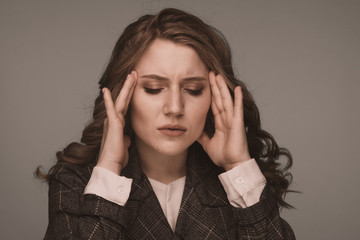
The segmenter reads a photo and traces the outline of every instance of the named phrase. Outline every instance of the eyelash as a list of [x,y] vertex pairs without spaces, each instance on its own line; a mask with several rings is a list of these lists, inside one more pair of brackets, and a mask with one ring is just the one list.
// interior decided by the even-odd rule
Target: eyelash
[[154,88],[156,89],[150,88],[145,88],[147,87],[144,88],[146,93],[152,94],[156,95],[155,94],[161,93],[159,92],[164,88]]
[[190,89],[185,89],[190,95],[194,96],[198,96],[202,94],[203,90],[203,88],[194,90]]
[[[145,88],[147,87],[144,88],[146,93],[152,94],[154,95],[160,93],[163,88]],[[194,96],[198,96],[202,94],[203,90],[203,88],[194,90],[190,89],[185,89],[185,91],[187,91],[190,95]]]

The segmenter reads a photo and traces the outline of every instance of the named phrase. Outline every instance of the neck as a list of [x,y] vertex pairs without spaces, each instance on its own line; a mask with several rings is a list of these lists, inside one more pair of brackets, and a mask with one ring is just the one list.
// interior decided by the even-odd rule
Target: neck
[[177,155],[171,156],[162,154],[158,152],[151,148],[145,146],[137,141],[136,142],[137,149],[139,154],[142,171],[144,172],[147,177],[166,184],[170,183],[186,175],[186,168],[187,150]]

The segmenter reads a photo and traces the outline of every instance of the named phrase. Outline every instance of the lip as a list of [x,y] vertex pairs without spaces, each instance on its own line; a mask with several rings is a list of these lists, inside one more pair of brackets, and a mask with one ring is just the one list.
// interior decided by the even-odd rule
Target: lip
[[178,124],[167,124],[158,128],[159,131],[164,135],[172,137],[177,137],[183,135],[187,130],[186,128]]

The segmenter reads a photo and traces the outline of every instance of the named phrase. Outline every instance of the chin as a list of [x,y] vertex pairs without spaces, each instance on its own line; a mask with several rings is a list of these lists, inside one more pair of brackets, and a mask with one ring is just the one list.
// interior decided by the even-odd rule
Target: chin
[[158,142],[155,146],[153,144],[153,149],[160,153],[164,155],[171,156],[176,156],[181,154],[188,150],[188,148],[197,140],[191,140],[190,142],[188,138],[186,141],[162,141]]
[[196,140],[189,139],[175,140],[167,140],[155,138],[150,139],[148,138],[143,139],[139,137],[135,137],[135,143],[138,149],[138,150],[143,149],[147,152],[152,152],[160,154],[166,156],[177,156],[184,153]]
[[188,150],[192,143],[190,144],[182,144],[171,142],[169,143],[165,143],[160,146],[161,147],[156,148],[155,147],[156,151],[164,155],[171,156],[176,156],[181,154]]

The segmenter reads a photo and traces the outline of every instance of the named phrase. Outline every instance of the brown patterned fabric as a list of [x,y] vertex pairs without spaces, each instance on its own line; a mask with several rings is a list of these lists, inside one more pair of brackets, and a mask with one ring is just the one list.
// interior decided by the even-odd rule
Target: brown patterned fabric
[[88,194],[84,195],[84,189],[91,175],[93,164],[82,166],[70,164],[66,165],[51,179],[49,189],[49,225],[44,239],[179,239],[248,239],[295,239],[292,229],[279,215],[278,205],[270,189],[265,187],[259,203],[245,209],[233,207],[229,202],[225,192],[218,178],[219,170],[206,155],[190,152],[188,160],[188,171],[181,206],[174,233],[170,227],[147,177],[142,173],[137,156],[136,151],[132,149],[128,166],[122,171],[122,175],[134,179],[129,199],[125,206],[120,206],[95,195]]

